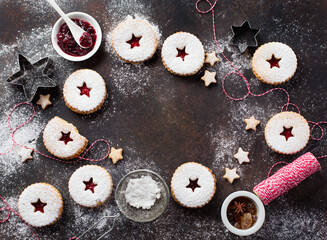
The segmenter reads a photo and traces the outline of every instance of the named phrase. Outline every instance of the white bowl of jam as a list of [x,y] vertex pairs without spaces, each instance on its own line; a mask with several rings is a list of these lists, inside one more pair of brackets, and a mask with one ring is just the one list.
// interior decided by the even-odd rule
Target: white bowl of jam
[[234,234],[241,236],[248,236],[253,234],[259,230],[262,226],[264,222],[265,218],[265,209],[263,204],[261,200],[254,194],[250,192],[246,191],[238,191],[231,194],[225,199],[221,208],[221,217],[224,224],[228,230]]
[[86,49],[80,47],[75,41],[67,25],[62,18],[57,21],[53,27],[51,37],[53,46],[57,53],[64,58],[71,61],[82,61],[87,59],[94,55],[100,47],[102,39],[102,32],[100,27],[97,21],[91,16],[85,13],[81,12],[71,12],[66,15],[71,19],[78,25],[91,35],[93,43],[91,47]]

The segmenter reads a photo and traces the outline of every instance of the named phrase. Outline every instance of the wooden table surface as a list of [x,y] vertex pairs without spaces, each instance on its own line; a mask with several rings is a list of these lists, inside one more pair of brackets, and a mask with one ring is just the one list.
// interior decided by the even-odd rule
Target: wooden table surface
[[[327,153],[326,138],[319,142],[311,140],[305,149],[292,156],[283,156],[270,150],[264,141],[264,128],[267,121],[280,110],[287,98],[281,91],[258,98],[251,97],[241,102],[230,101],[223,93],[221,83],[223,76],[232,70],[224,60],[212,67],[205,65],[200,72],[190,77],[180,77],[172,75],[164,68],[160,56],[162,42],[171,34],[177,31],[188,31],[198,36],[207,51],[217,50],[213,40],[211,14],[199,14],[195,8],[195,1],[157,0],[125,0],[119,1],[91,0],[57,0],[65,12],[78,11],[87,12],[97,20],[102,28],[104,37],[99,51],[89,60],[79,63],[67,62],[53,50],[50,40],[51,29],[58,17],[45,1],[20,1],[0,0],[0,69],[1,73],[0,96],[2,152],[9,148],[10,137],[6,127],[6,120],[11,107],[24,100],[21,90],[7,85],[5,79],[18,70],[17,54],[22,53],[33,62],[47,56],[53,59],[55,69],[53,77],[59,87],[50,91],[53,105],[44,111],[38,107],[36,118],[17,134],[16,140],[33,146],[46,153],[42,140],[42,129],[52,117],[59,116],[72,123],[92,142],[99,138],[105,138],[115,147],[123,147],[124,159],[114,166],[109,159],[96,163],[108,169],[113,178],[115,187],[122,176],[132,170],[145,168],[158,172],[170,185],[170,179],[175,169],[184,162],[197,161],[212,169],[217,179],[217,190],[212,202],[200,209],[192,210],[181,207],[172,198],[167,210],[162,217],[151,223],[135,223],[120,216],[114,229],[105,239],[240,239],[227,231],[220,218],[220,208],[227,195],[238,190],[251,190],[258,183],[266,178],[269,168],[278,161],[291,162],[309,150],[317,156]],[[231,59],[249,79],[254,93],[260,93],[272,88],[256,79],[251,70],[251,54],[255,49],[240,55],[236,48],[228,46],[232,33],[230,29],[231,25],[239,25],[247,18],[253,27],[260,29],[258,44],[274,41],[279,41],[287,44],[295,51],[298,61],[298,67],[294,77],[282,86],[291,94],[291,101],[299,106],[302,114],[307,120],[316,121],[327,119],[326,23],[327,2],[323,0],[312,1],[306,0],[299,1],[273,0],[262,1],[222,0],[215,7],[216,28],[219,42]],[[0,156],[0,194],[16,211],[18,197],[25,187],[35,182],[46,182],[53,185],[62,193],[64,201],[64,211],[59,221],[52,226],[33,230],[42,239],[68,239],[83,232],[89,225],[103,216],[117,213],[118,209],[113,196],[103,206],[93,209],[85,209],[74,203],[69,194],[67,185],[70,175],[79,167],[89,163],[84,161],[74,165],[58,162],[35,154],[33,160],[21,164],[16,147],[10,155]],[[316,173],[285,195],[274,201],[266,207],[266,219],[262,229],[248,239],[327,239],[327,188],[326,159],[321,159],[322,171]],[[114,27],[128,15],[138,14],[159,27],[161,35],[159,48],[153,59],[137,66],[121,62],[113,52],[107,37]],[[80,68],[94,69],[104,77],[108,91],[108,97],[103,107],[96,113],[86,116],[75,114],[65,106],[62,95],[63,83],[69,74]],[[32,239],[31,231],[13,214],[9,221],[0,226],[0,239]],[[242,96],[245,92],[245,86],[240,79],[234,78],[229,80],[226,87],[234,96]],[[206,69],[217,72],[217,83],[207,89],[200,79]],[[240,166],[233,157],[239,147],[250,152],[251,163]],[[222,178],[225,167],[237,167],[241,177],[232,184]],[[256,132],[246,131],[243,119],[254,115],[262,122]],[[110,228],[111,221],[107,220],[83,239],[92,239]],[[104,146],[98,146],[89,155],[95,157],[104,153]],[[42,89],[40,93],[50,92]],[[203,3],[202,8],[208,7]]]

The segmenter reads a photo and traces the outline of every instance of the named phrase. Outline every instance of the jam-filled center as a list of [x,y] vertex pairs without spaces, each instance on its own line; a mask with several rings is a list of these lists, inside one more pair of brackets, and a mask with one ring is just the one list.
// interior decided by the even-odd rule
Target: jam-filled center
[[81,97],[83,95],[87,95],[85,96],[90,97],[90,94],[91,88],[88,88],[85,82],[84,82],[82,86],[77,88],[81,91],[80,92]]
[[68,143],[69,142],[74,140],[70,137],[71,132],[66,133],[62,132],[61,131],[62,136],[59,140],[64,142],[66,146]]
[[190,54],[187,54],[185,51],[185,46],[183,49],[179,49],[177,48],[178,53],[177,56],[177,57],[181,57],[184,62],[186,56]]
[[287,128],[283,127],[284,129],[282,133],[279,134],[285,136],[286,140],[287,141],[290,137],[294,137],[294,134],[293,136],[292,131],[293,127]]
[[200,184],[199,186],[198,183],[198,178],[194,180],[189,179],[190,182],[189,185],[186,186],[186,188],[191,188],[193,192],[194,192],[196,188],[201,188]]
[[83,181],[83,182],[85,185],[85,191],[90,190],[93,194],[94,192],[94,188],[98,185],[93,182],[93,178],[89,178],[91,179],[88,181]]
[[270,68],[271,68],[275,67],[280,68],[279,63],[279,62],[281,59],[280,57],[279,59],[274,56],[274,53],[271,58],[272,59],[270,59],[266,61],[270,63]]
[[41,201],[39,198],[38,201],[34,203],[30,203],[34,206],[35,209],[34,212],[40,211],[40,212],[44,213],[44,207],[48,204],[46,203],[41,202]]
[[132,38],[128,41],[126,42],[131,45],[131,48],[138,47],[140,46],[140,43],[139,42],[142,37],[143,36],[137,37],[133,34],[132,33]]

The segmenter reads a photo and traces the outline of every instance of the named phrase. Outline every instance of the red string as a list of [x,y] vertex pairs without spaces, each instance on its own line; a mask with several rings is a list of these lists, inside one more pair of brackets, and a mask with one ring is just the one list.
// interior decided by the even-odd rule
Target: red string
[[[217,48],[224,58],[231,66],[235,71],[230,72],[226,74],[222,81],[222,86],[224,94],[230,99],[236,101],[241,101],[246,99],[250,95],[256,97],[260,97],[277,90],[283,91],[287,97],[287,103],[281,107],[281,111],[287,111],[289,106],[294,106],[300,115],[300,108],[295,104],[290,102],[290,96],[288,92],[283,88],[273,88],[265,92],[260,94],[256,94],[251,91],[251,86],[247,78],[243,74],[226,56],[223,52],[218,42],[215,27],[215,21],[214,8],[218,0],[215,0],[213,4],[208,0],[197,0],[196,4],[196,8],[199,13],[204,14],[212,12],[212,26],[214,38]],[[243,97],[237,98],[230,96],[227,92],[225,88],[225,82],[228,77],[234,74],[240,76],[246,84],[247,92]],[[308,121],[309,123],[313,125],[310,132],[311,138],[318,141],[322,139],[324,135],[324,131],[320,124],[327,124],[327,121],[322,121],[318,122]],[[207,10],[202,11],[198,8],[198,4],[203,1],[204,1],[211,7]],[[322,134],[318,138],[313,137],[312,133],[313,129],[318,126]],[[327,155],[324,155],[316,158],[322,158],[327,157]]]

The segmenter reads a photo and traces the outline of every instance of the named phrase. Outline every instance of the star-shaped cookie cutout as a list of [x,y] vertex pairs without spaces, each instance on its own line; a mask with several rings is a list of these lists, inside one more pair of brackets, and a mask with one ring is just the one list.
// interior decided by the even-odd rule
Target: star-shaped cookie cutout
[[239,179],[240,177],[236,172],[236,168],[231,169],[227,168],[225,168],[225,175],[222,177],[226,179],[231,183],[234,183],[232,182],[236,179]]
[[216,78],[215,80],[216,72],[211,72],[207,70],[205,70],[205,72],[204,76],[201,77],[201,80],[203,80],[205,84],[206,88],[207,87],[212,83],[216,83]]
[[213,51],[210,53],[206,53],[206,57],[204,61],[205,63],[209,63],[212,66],[217,62],[221,61],[219,59],[218,57],[217,59],[216,53],[217,52]]
[[18,154],[21,158],[23,163],[24,162],[25,162],[30,159],[33,159],[32,152],[33,154],[33,150],[31,149],[29,149],[22,147],[20,151],[19,150]]
[[52,104],[50,100],[50,94],[44,95],[40,94],[40,98],[39,99],[36,103],[36,104],[41,106],[43,110],[47,108],[46,107]]
[[247,130],[251,129],[255,131],[256,131],[256,128],[259,123],[260,125],[260,121],[255,119],[253,115],[248,119],[244,119],[244,120],[246,124],[245,130],[246,129]]
[[116,164],[118,161],[123,159],[122,152],[123,151],[122,148],[116,149],[113,147],[111,149],[110,155],[109,153],[109,158],[111,158],[113,163]]
[[51,64],[49,58],[44,58],[33,64],[28,61],[25,57],[19,54],[19,59],[20,71],[16,73],[6,80],[7,82],[14,85],[19,85],[23,87],[25,97],[26,97],[27,101],[32,101],[39,87],[55,87],[56,83],[50,78],[49,78],[47,74]]
[[238,151],[235,155],[234,153],[234,159],[235,157],[238,161],[240,165],[241,164],[245,162],[250,162],[249,157],[248,159],[249,152],[243,151],[241,147],[239,147]]

